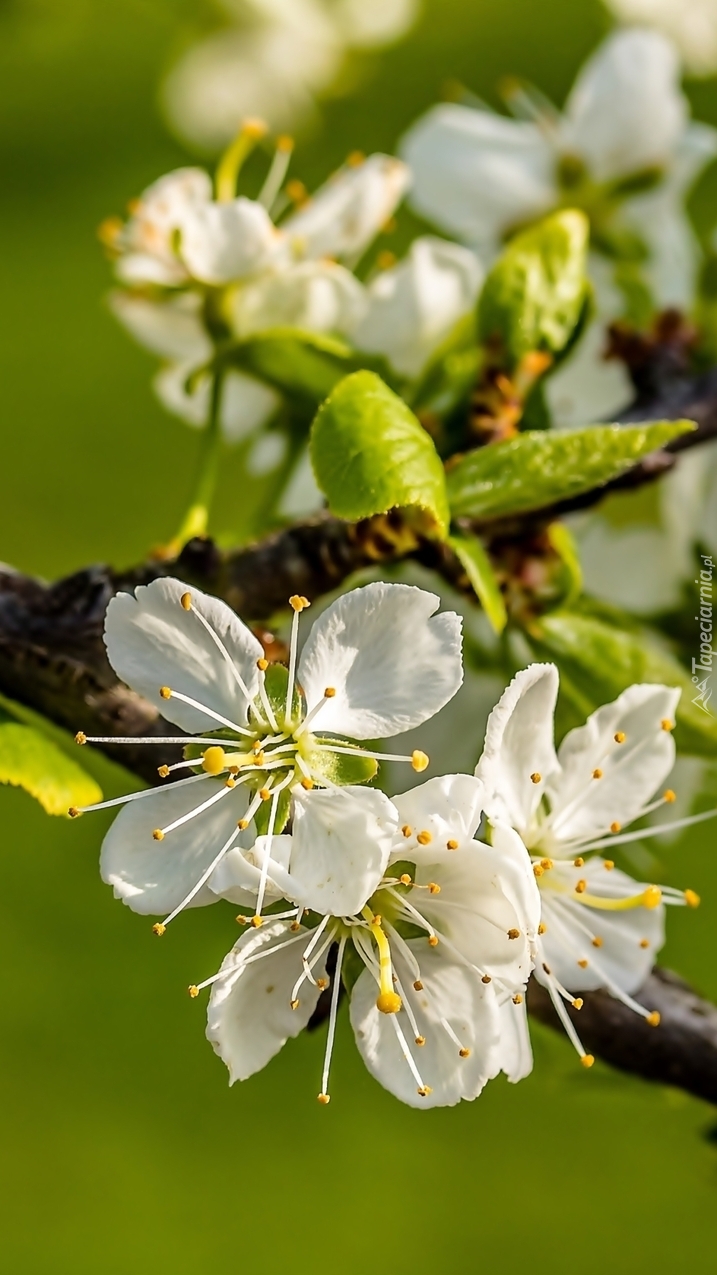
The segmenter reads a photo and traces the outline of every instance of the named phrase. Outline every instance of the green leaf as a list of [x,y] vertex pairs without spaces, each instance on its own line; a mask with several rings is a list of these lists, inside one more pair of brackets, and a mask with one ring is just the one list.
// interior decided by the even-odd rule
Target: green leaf
[[490,560],[483,545],[477,537],[469,534],[463,534],[449,537],[447,542],[461,563],[494,631],[501,634],[507,622],[507,613],[504,600]]
[[581,699],[593,708],[612,700],[633,683],[660,683],[683,688],[677,712],[676,745],[681,751],[706,756],[717,756],[717,717],[710,712],[706,712],[695,702],[697,691],[688,672],[673,655],[656,641],[655,635],[646,629],[628,632],[593,616],[570,611],[556,611],[544,616],[531,627],[529,637],[536,653],[557,663],[563,679],[568,681],[571,700],[576,704]]
[[458,460],[446,477],[452,514],[492,518],[539,509],[601,486],[630,468],[648,454],[663,447],[674,438],[695,428],[693,422],[683,421],[630,425],[597,425],[573,430],[527,431],[509,440],[471,451]]
[[253,375],[289,396],[316,406],[324,400],[338,383],[351,371],[368,366],[385,370],[382,361],[359,355],[345,341],[326,334],[310,332],[292,328],[276,328],[258,334],[225,349],[220,355],[220,361]]
[[332,512],[347,519],[358,520],[396,508],[418,508],[426,513],[430,525],[445,535],[449,519],[444,470],[431,439],[407,405],[373,372],[360,371],[345,378],[321,407],[313,423],[310,440],[310,452],[317,483],[326,496]]
[[48,814],[66,815],[70,807],[94,804],[103,798],[100,788],[78,763],[68,757],[55,743],[33,727],[11,719],[3,713],[0,723],[0,782],[21,787],[38,800]]
[[508,367],[513,367],[529,352],[538,350],[547,352],[555,358],[568,344],[581,316],[587,295],[586,260],[590,225],[584,214],[573,208],[556,213],[514,237],[489,273],[482,291],[478,308],[478,330],[481,343],[502,349]]
[[552,547],[561,561],[564,569],[564,586],[562,592],[562,605],[569,606],[581,595],[583,584],[583,574],[577,546],[574,536],[565,522],[556,520],[547,527],[547,537]]
[[[322,777],[336,785],[359,784],[367,783],[374,778],[378,770],[378,762],[364,753],[358,752],[354,755],[337,753],[332,751],[320,751],[315,749],[305,758],[313,774]],[[317,738],[316,743],[330,747],[338,741],[328,738]]]

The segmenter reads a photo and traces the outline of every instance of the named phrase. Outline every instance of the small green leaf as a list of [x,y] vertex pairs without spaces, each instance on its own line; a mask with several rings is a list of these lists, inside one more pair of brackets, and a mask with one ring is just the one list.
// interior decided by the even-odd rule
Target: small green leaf
[[420,508],[440,534],[446,534],[448,519],[444,470],[431,439],[407,405],[373,372],[359,371],[345,378],[321,407],[313,423],[310,441],[311,459],[318,484],[326,496],[331,510],[340,517],[357,520],[398,508]]
[[[280,835],[288,822],[291,798],[290,790],[286,788],[279,793],[273,835]],[[269,799],[260,805],[254,818],[257,835],[267,835],[273,800]]]
[[484,547],[477,537],[469,534],[449,537],[447,542],[459,559],[482,606],[492,627],[496,633],[501,633],[507,622],[507,610],[492,565]]
[[589,238],[589,223],[584,214],[573,208],[556,213],[513,238],[489,273],[482,291],[478,308],[478,329],[481,342],[503,351],[507,367],[512,368],[529,352],[538,350],[547,352],[554,358],[564,350],[580,320],[587,296],[586,257]]
[[674,438],[695,428],[693,422],[653,422],[636,425],[597,425],[573,430],[527,431],[509,440],[480,448],[466,454],[453,466],[447,477],[448,493],[452,514],[491,518],[536,510],[599,487],[630,468],[648,454],[663,447]]
[[21,787],[38,800],[48,814],[66,816],[70,807],[94,804],[102,799],[102,793],[97,784],[78,763],[68,757],[54,742],[32,727],[10,719],[4,713],[0,725],[0,783]]
[[581,595],[583,584],[583,574],[577,545],[574,536],[565,522],[555,520],[547,527],[547,537],[552,547],[561,561],[564,569],[565,583],[562,599],[562,605],[569,606]]
[[383,375],[384,369],[382,361],[358,355],[345,341],[329,335],[290,328],[276,328],[258,334],[225,349],[220,355],[220,361],[253,375],[291,397],[304,401],[316,407],[348,373],[359,368],[380,366]]
[[[320,751],[316,749],[307,755],[306,760],[313,774],[326,779],[335,785],[360,784],[366,783],[374,778],[378,770],[378,763],[372,758],[358,751],[355,755],[343,754],[330,751]],[[337,741],[326,738],[317,738],[317,743],[329,748]]]
[[676,745],[683,752],[706,756],[717,756],[717,716],[694,703],[697,693],[689,673],[668,650],[658,644],[649,630],[626,631],[588,614],[565,611],[555,611],[542,617],[532,627],[529,637],[538,656],[557,662],[562,678],[568,678],[571,699],[577,703],[580,697],[594,708],[612,700],[633,683],[660,683],[682,688],[682,694],[677,711]]

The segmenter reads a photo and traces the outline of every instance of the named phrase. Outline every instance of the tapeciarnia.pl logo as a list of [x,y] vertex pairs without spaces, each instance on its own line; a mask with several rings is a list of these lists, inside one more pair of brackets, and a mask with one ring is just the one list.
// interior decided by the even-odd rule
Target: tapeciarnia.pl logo
[[709,684],[713,666],[713,580],[714,566],[712,557],[704,554],[700,556],[703,565],[698,578],[694,579],[699,588],[699,614],[694,617],[699,622],[699,659],[692,658],[692,681],[698,693],[693,697],[692,702],[707,713],[712,713],[709,703],[712,696],[712,689]]

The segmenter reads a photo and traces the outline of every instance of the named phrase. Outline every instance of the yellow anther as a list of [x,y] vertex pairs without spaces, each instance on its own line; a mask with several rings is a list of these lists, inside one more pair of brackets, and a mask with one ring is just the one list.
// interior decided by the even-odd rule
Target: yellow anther
[[583,969],[587,968],[589,963],[587,959],[581,959],[577,961],[578,966]]
[[80,811],[76,806],[72,806],[68,808],[67,814],[71,818],[76,818],[80,816]]
[[187,611],[191,610],[192,602],[191,595],[189,592],[185,592],[180,598],[181,606]]
[[258,767],[262,767],[265,761],[265,755],[263,751],[259,751],[254,754],[253,763],[255,765]]
[[325,990],[329,985],[328,979],[323,978],[319,978],[316,982],[316,986],[321,990]]
[[166,931],[166,926],[160,922],[156,922],[152,927],[152,931],[155,935],[159,937],[163,936]]
[[396,993],[392,991],[386,991],[380,993],[376,1001],[376,1006],[381,1013],[388,1015],[398,1013],[403,1005],[400,996]]
[[255,928],[259,928],[263,923],[263,918],[259,915],[254,915],[251,919],[251,925]]
[[589,1054],[582,1055],[580,1060],[582,1064],[585,1068],[591,1068],[594,1064],[595,1059],[593,1055]]
[[291,932],[296,932],[300,931],[301,927],[299,920],[294,920],[289,927]]
[[161,829],[155,829],[152,833],[152,838],[159,842],[163,840],[165,835]]
[[584,1003],[582,998],[577,998],[572,1001],[572,1007],[578,1011],[582,1008]]
[[541,922],[538,926],[538,934],[543,935],[547,930],[547,926]]
[[236,922],[241,925],[245,925],[249,923],[249,918],[244,914],[238,914],[235,918]]
[[389,250],[383,250],[377,255],[376,262],[378,269],[383,270],[387,270],[393,267],[396,263],[397,259],[396,254]]
[[463,1048],[459,1049],[459,1057],[466,1058],[470,1056],[471,1052],[470,1048]]
[[79,745],[83,745],[87,743],[87,738],[84,732],[78,731],[75,736],[75,742]]
[[540,866],[546,871],[552,869],[554,865],[552,860],[548,858],[543,858],[540,862]]
[[597,780],[603,777],[603,773],[602,769],[598,767],[593,770],[592,774],[592,778]]
[[649,948],[650,944],[649,940],[643,937],[639,944],[640,948],[644,950]]
[[166,700],[170,699],[172,694],[171,688],[167,686],[162,686],[159,690],[160,697]]
[[507,936],[510,940],[514,940],[520,938],[520,930],[516,928],[510,928],[507,932]]
[[293,151],[295,145],[294,140],[290,135],[282,134],[277,137],[276,142],[276,146],[277,150],[286,153]]
[[490,975],[484,974],[481,979],[481,981],[485,984],[489,984],[492,980]]
[[581,894],[585,892],[587,888],[587,881],[584,879],[579,879],[574,888],[577,894]]
[[301,601],[304,609],[308,608],[311,604],[309,600],[305,595],[301,595]]
[[301,786],[307,791],[311,791],[314,786],[314,781],[310,777],[306,777],[301,780]]
[[114,216],[110,216],[102,220],[97,229],[97,237],[104,247],[111,249],[116,249],[118,240],[123,230],[123,223],[120,217]]
[[661,720],[661,729],[665,731],[670,732],[675,729],[675,723],[671,720],[666,718]]
[[318,1102],[323,1105],[328,1105],[330,1101],[330,1095],[324,1093],[320,1093],[317,1097]]
[[459,844],[457,840],[453,839],[449,839],[446,844],[448,850],[451,851],[457,850]]
[[420,980],[416,980],[413,984],[414,990],[419,991],[423,990],[423,984]]
[[551,972],[551,970],[547,963],[543,962],[542,967],[546,975],[550,976]]
[[645,908],[652,910],[660,905],[662,898],[662,891],[655,885],[650,885],[644,891],[642,897],[642,903]]
[[439,941],[438,937],[434,934],[430,934],[428,938],[428,942],[430,946],[435,947],[438,945]]
[[258,739],[253,742],[252,746],[252,750],[254,753],[262,751],[263,746],[262,741]]
[[269,667],[269,662],[266,658],[262,657],[257,660],[257,667],[260,671],[264,671]]
[[237,821],[237,827],[243,831],[248,827],[249,821],[243,818]]
[[676,793],[671,789],[667,789],[663,794],[663,798],[666,803],[674,803],[676,800]]
[[619,744],[624,743],[626,738],[625,732],[621,731],[617,731],[614,735],[614,741]]
[[542,780],[542,775],[538,771],[531,773],[530,778],[532,783],[535,785],[539,784]]
[[239,775],[240,769],[239,765],[233,764],[228,766],[229,773],[235,776]]
[[224,749],[220,746],[211,746],[205,750],[203,756],[202,767],[205,772],[211,775],[219,775],[226,767],[226,755]]
[[336,693],[336,688],[329,686],[324,689],[324,697],[329,699],[335,697]]
[[190,985],[188,989],[188,993],[191,998],[196,998],[199,994],[199,988],[195,985]]
[[433,1092],[432,1087],[428,1086],[422,1086],[417,1089],[417,1093],[423,1097],[429,1096]]
[[619,821],[613,821],[610,825],[610,833],[616,834],[620,832],[622,826]]
[[300,1003],[298,999],[295,999],[290,1002],[290,1006],[292,1010],[296,1010],[299,1006]]
[[236,785],[236,781],[230,774],[225,781],[225,787],[232,789]]
[[157,772],[160,778],[165,778],[169,775],[170,771],[169,767],[166,765],[160,765]]
[[583,857],[577,856],[573,861],[573,865],[576,867],[580,867],[584,866],[585,861]]
[[420,1047],[425,1046],[425,1037],[420,1035],[415,1037],[415,1044]]
[[429,758],[427,754],[420,750],[413,750],[411,757],[411,763],[413,770],[419,773],[425,771],[429,764]]
[[286,186],[286,194],[292,202],[299,204],[307,200],[307,190],[305,184],[301,181],[297,179],[291,179]]
[[604,869],[608,871],[612,871],[615,866],[614,861],[610,860],[605,860],[603,864]]
[[262,801],[267,801],[271,798],[271,793],[269,789],[263,788],[259,790],[259,795]]
[[533,872],[536,878],[542,876],[544,873],[544,869],[541,864],[537,863],[533,865]]
[[404,824],[401,829],[402,834],[405,838],[409,838],[412,834],[412,829],[410,825]]
[[690,889],[686,889],[684,892],[684,897],[685,903],[688,907],[695,908],[699,907],[700,903],[700,896],[694,891]]
[[515,1005],[519,1005],[523,1003],[523,998],[521,994],[517,994],[512,997],[512,1000]]
[[403,873],[399,879],[401,884],[407,886],[412,883],[412,877],[407,873]]
[[421,845],[425,845],[429,844],[432,840],[432,835],[430,831],[426,830],[423,830],[418,833],[416,838],[417,842]]
[[601,948],[603,945],[603,939],[599,936],[595,936],[592,940],[592,945],[596,948]]
[[433,895],[437,895],[441,890],[441,886],[435,882],[430,882],[428,886],[429,893]]
[[360,167],[365,161],[365,154],[359,150],[354,150],[347,156],[346,163],[350,167]]
[[258,140],[265,136],[268,131],[268,124],[262,119],[258,117],[246,117],[242,123],[242,132],[248,137]]
[[382,918],[381,914],[375,914],[373,917],[373,923],[379,927],[381,927],[382,923]]
[[304,599],[299,595],[292,595],[289,599],[289,606],[296,612],[301,612],[304,608]]
[[660,1025],[661,1019],[661,1014],[657,1011],[653,1011],[646,1016],[646,1022],[651,1026],[656,1027]]

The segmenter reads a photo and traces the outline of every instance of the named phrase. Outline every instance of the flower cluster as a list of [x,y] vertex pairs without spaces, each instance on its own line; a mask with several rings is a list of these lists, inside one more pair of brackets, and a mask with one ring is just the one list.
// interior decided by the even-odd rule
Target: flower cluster
[[[659,1016],[633,999],[662,941],[665,903],[696,905],[696,895],[634,882],[596,852],[646,834],[622,828],[675,796],[668,790],[652,802],[674,762],[673,719],[679,693],[663,686],[634,686],[567,736],[555,754],[552,722],[558,683],[553,665],[533,665],[517,675],[490,717],[484,751],[475,773],[434,777],[391,799],[371,783],[382,760],[402,761],[420,774],[429,764],[420,749],[401,756],[367,744],[420,726],[450,702],[463,680],[460,621],[452,612],[436,614],[439,598],[411,585],[374,583],[342,595],[321,614],[299,652],[299,617],[310,603],[295,595],[287,666],[269,662],[257,638],[226,605],[170,578],[113,598],[104,629],[108,655],[117,675],[185,733],[147,738],[146,744],[181,744],[184,760],[158,767],[164,785],[91,807],[124,806],[102,844],[101,874],[130,909],[163,918],[152,927],[159,936],[184,909],[228,899],[241,909],[237,919],[245,929],[215,974],[189,988],[192,998],[210,986],[207,1036],[236,1081],[254,1074],[310,1022],[325,990],[329,1001],[327,1043],[319,1100],[329,1102],[329,1068],[342,989],[348,994],[356,1044],[371,1074],[402,1101],[422,1108],[475,1098],[500,1070],[517,1082],[532,1068],[524,999],[530,973],[545,983],[585,1064],[591,1063],[562,1001],[580,1007],[579,990],[603,986],[656,1025]],[[79,733],[78,743],[101,742]]]

